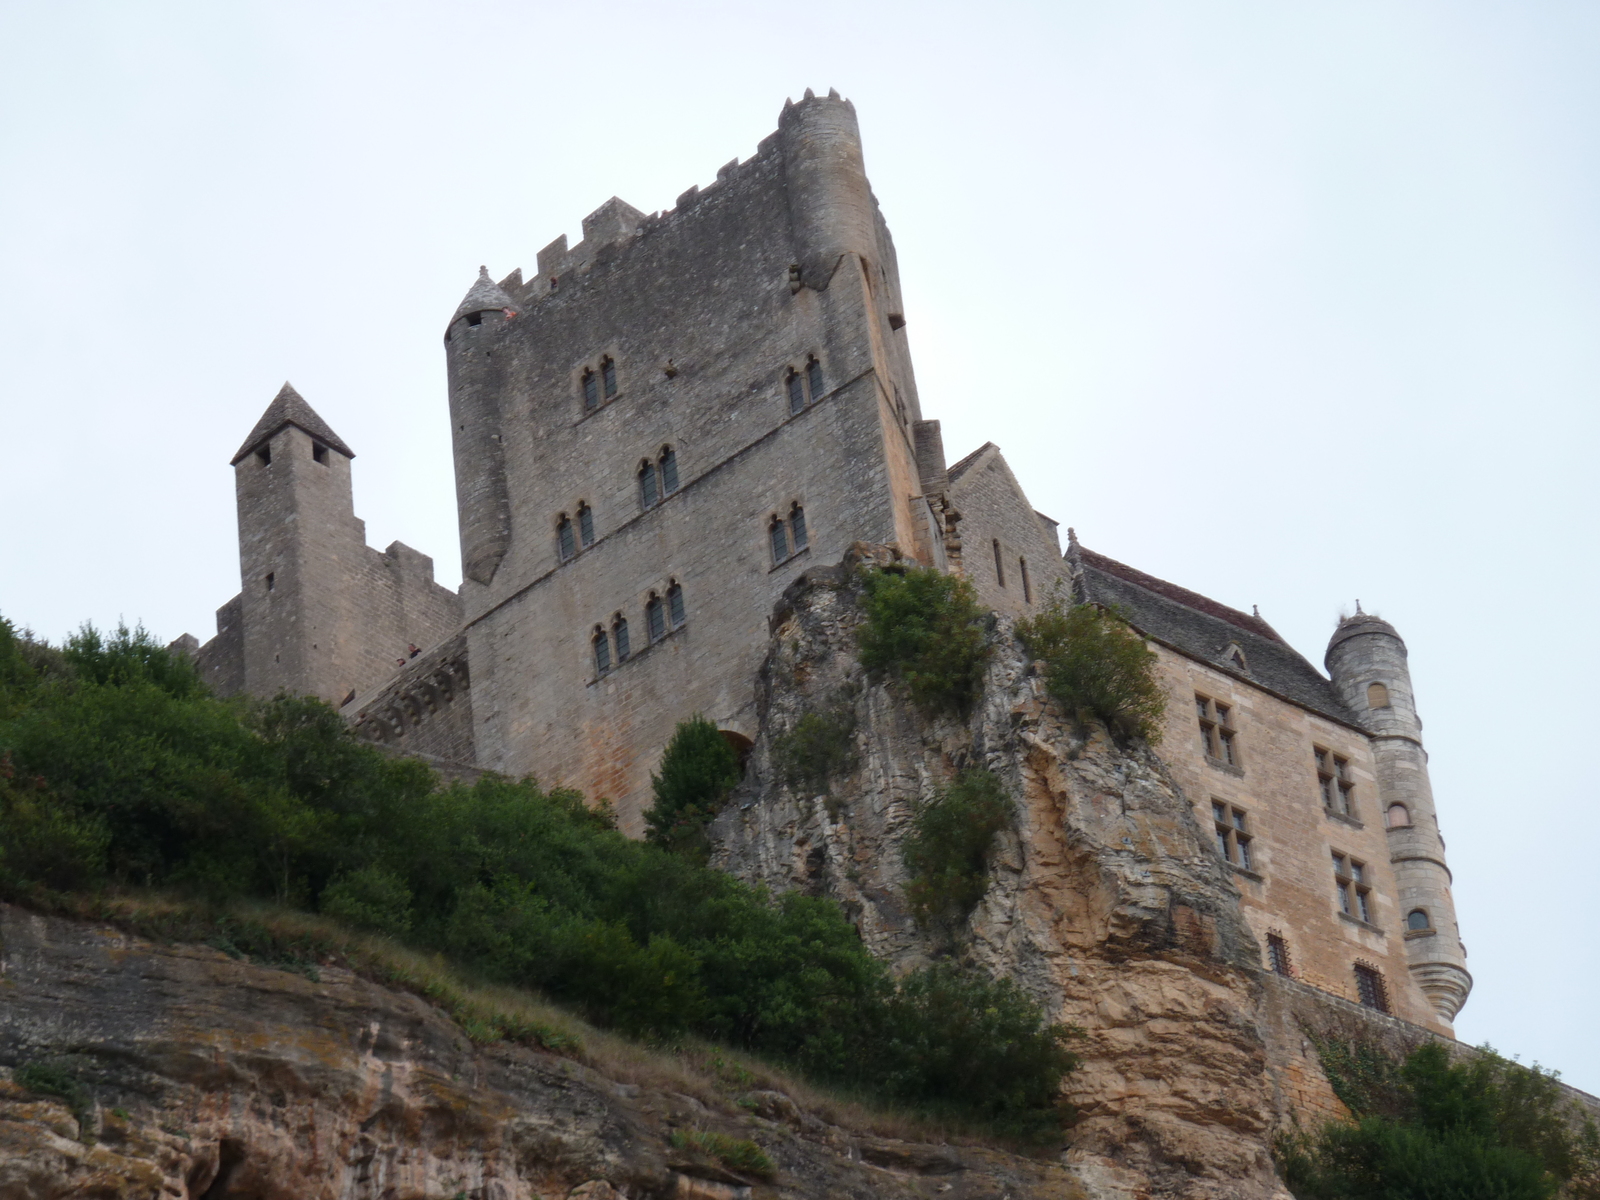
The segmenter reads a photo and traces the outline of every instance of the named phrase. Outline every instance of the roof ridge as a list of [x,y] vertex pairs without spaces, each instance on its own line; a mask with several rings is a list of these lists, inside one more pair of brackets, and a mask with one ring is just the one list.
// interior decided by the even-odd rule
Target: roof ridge
[[990,449],[998,450],[998,446],[990,440],[986,442],[950,467],[947,472],[949,480],[953,483],[963,473],[986,451]]
[[1286,646],[1287,642],[1264,619],[1246,614],[1198,593],[1154,576],[1084,547],[1079,547],[1083,563],[1201,613],[1217,618],[1244,630]]

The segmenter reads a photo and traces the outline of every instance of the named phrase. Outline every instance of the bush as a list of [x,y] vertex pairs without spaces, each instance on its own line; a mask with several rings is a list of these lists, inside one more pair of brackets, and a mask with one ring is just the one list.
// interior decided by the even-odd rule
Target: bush
[[1316,1133],[1283,1140],[1277,1149],[1280,1169],[1289,1187],[1300,1200],[1390,1200],[1393,1196],[1427,1200],[1544,1200],[1559,1195],[1590,1200],[1600,1195],[1600,1134],[1593,1121],[1561,1093],[1555,1074],[1511,1062],[1485,1048],[1473,1057],[1455,1063],[1442,1043],[1425,1042],[1400,1061],[1371,1046],[1321,1038],[1316,1044],[1331,1085],[1352,1113],[1352,1121],[1329,1123]]
[[864,572],[862,606],[867,618],[857,633],[861,663],[870,671],[896,671],[905,682],[913,702],[931,716],[942,713],[967,714],[979,693],[991,649],[986,637],[987,615],[978,605],[973,587],[967,580],[929,568],[875,568]]
[[813,795],[827,792],[833,777],[848,771],[855,762],[855,720],[853,710],[843,706],[825,713],[805,712],[791,729],[773,739],[771,754],[786,785]]
[[771,1160],[757,1144],[747,1139],[734,1138],[714,1131],[692,1130],[673,1130],[669,1140],[673,1147],[699,1157],[709,1159],[729,1169],[762,1179],[772,1179],[776,1170]]
[[1017,623],[1017,633],[1031,656],[1044,662],[1046,688],[1062,707],[1080,721],[1101,720],[1114,731],[1157,742],[1166,700],[1156,673],[1157,656],[1115,611],[1088,604],[1065,605],[1058,599],[1036,616]]
[[662,847],[703,858],[706,852],[704,827],[721,808],[741,776],[737,754],[714,724],[698,714],[678,724],[663,754],[659,773],[651,776],[654,803],[645,813],[647,840]]
[[954,782],[914,812],[910,834],[904,842],[903,854],[910,876],[908,895],[915,918],[923,926],[936,919],[957,923],[964,921],[983,896],[988,887],[988,853],[995,835],[1010,823],[1013,806],[998,777],[984,769],[972,768],[962,771]]
[[[386,933],[424,952],[444,953],[484,981],[542,990],[607,1025],[648,1038],[710,1037],[881,1097],[891,1075],[899,1102],[957,1114],[1010,1114],[1018,1101],[982,1088],[1013,1073],[996,1068],[1023,1038],[1047,1030],[1041,1011],[1000,1004],[1005,1020],[981,1026],[942,1051],[945,1065],[920,1070],[909,1048],[942,1044],[944,1009],[890,979],[836,902],[793,894],[775,898],[678,853],[625,837],[575,792],[495,777],[445,787],[421,762],[393,759],[357,739],[331,707],[307,698],[228,702],[211,697],[142,633],[122,630],[112,638],[75,634],[60,671],[25,660],[7,676],[8,707],[0,725],[0,892],[24,896],[38,887],[155,886],[215,899],[273,899]],[[681,727],[656,779],[658,837],[702,820],[720,804],[737,777],[737,759],[714,726],[698,719]],[[214,938],[229,953],[260,955],[315,977],[316,949],[275,947],[250,927],[229,925]],[[493,1038],[504,1024],[466,1014],[470,1037]],[[1055,1120],[1042,1086],[1029,1094],[1040,1120]],[[962,986],[982,996],[993,981],[971,975]],[[1046,1058],[1043,1068],[1059,1086],[1061,1062]],[[0,638],[0,659],[19,642]]]
[[33,1093],[59,1099],[70,1109],[81,1125],[92,1107],[92,1098],[88,1090],[77,1079],[72,1071],[61,1063],[47,1060],[36,1060],[19,1065],[14,1074],[14,1082]]

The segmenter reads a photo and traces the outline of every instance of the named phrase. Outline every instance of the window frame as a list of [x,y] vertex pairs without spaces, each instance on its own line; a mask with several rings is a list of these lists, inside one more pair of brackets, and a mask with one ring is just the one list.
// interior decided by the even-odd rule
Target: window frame
[[683,596],[683,589],[677,579],[669,580],[669,585],[666,593],[668,626],[673,633],[686,626],[686,608]]
[[587,549],[593,546],[595,541],[595,533],[592,508],[584,501],[580,501],[577,511],[578,515],[579,544],[580,550]]
[[1294,978],[1293,960],[1287,942],[1283,935],[1274,931],[1269,931],[1266,940],[1267,967],[1275,974],[1288,978]]
[[1391,1010],[1386,981],[1382,973],[1377,967],[1365,962],[1353,963],[1353,973],[1356,983],[1356,995],[1358,1003],[1381,1013],[1390,1014]]
[[566,512],[559,514],[556,526],[556,537],[558,560],[563,564],[571,561],[577,556],[577,542],[573,523]]
[[664,603],[660,595],[652,590],[648,595],[645,606],[646,631],[648,644],[653,645],[665,639],[668,633],[668,628]]
[[1236,868],[1253,872],[1258,870],[1250,847],[1255,835],[1250,825],[1248,812],[1229,801],[1213,797],[1211,801],[1213,827],[1216,843],[1223,860]]
[[1375,925],[1371,898],[1372,888],[1367,864],[1348,853],[1336,849],[1330,851],[1334,869],[1336,897],[1340,912],[1345,916],[1369,926]]
[[673,446],[667,445],[662,447],[657,459],[657,465],[660,475],[660,495],[662,500],[676,493],[681,486],[677,467],[675,450]]
[[1314,744],[1313,748],[1318,784],[1319,797],[1325,810],[1335,815],[1356,819],[1355,783],[1350,768],[1350,759],[1327,747]]
[[773,513],[770,518],[768,529],[768,540],[774,568],[788,561],[793,555],[791,551],[787,524],[779,514]]
[[809,404],[815,404],[824,392],[821,363],[817,356],[813,353],[807,356],[804,372]]
[[1212,697],[1196,691],[1194,696],[1203,752],[1209,763],[1235,770],[1242,770],[1238,746],[1238,731],[1233,719],[1235,705],[1218,701]]
[[611,626],[615,666],[619,667],[632,657],[630,639],[627,619],[620,613],[616,613],[612,621]]
[[656,464],[648,459],[643,459],[640,464],[636,473],[639,489],[638,495],[641,511],[649,511],[661,503],[658,474]]
[[614,669],[615,663],[612,655],[609,635],[603,624],[596,624],[591,639],[591,659],[595,667],[597,678],[602,677]]

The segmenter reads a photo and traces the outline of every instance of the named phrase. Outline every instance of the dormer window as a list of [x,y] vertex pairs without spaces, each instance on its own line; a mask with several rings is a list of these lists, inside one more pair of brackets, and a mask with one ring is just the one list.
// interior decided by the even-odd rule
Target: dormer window
[[314,442],[312,448],[312,456],[315,462],[326,466],[328,459],[328,448],[324,445]]

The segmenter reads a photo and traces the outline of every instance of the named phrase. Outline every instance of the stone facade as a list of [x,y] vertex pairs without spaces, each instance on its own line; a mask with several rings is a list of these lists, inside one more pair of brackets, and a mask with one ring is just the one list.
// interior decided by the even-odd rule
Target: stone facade
[[479,275],[444,331],[464,581],[458,596],[432,582],[431,560],[396,542],[385,554],[368,548],[350,503],[350,450],[287,385],[237,454],[242,592],[218,611],[218,635],[196,653],[218,692],[306,692],[341,704],[360,731],[396,751],[576,788],[615,803],[625,831],[640,833],[651,773],[677,722],[701,712],[744,748],[760,731],[760,673],[781,599],[805,571],[843,561],[853,543],[890,545],[901,558],[966,576],[984,604],[1011,620],[1061,597],[1117,607],[1156,649],[1169,702],[1160,755],[1238,899],[1249,936],[1289,977],[1445,1033],[1470,988],[1401,638],[1387,624],[1361,614],[1336,630],[1323,675],[1262,621],[1058,538],[1056,521],[1037,512],[993,443],[947,465],[938,421],[923,419],[911,365],[893,243],[869,187],[852,105],[808,92],[748,160],[727,163],[710,186],[685,191],[672,211],[645,215],[615,197],[584,219],[582,241],[547,245],[530,277]]

